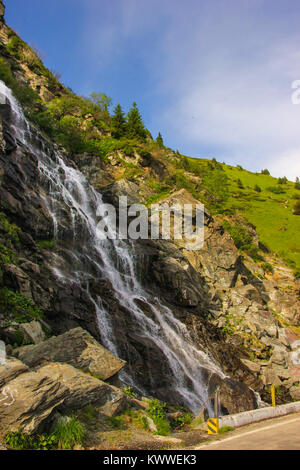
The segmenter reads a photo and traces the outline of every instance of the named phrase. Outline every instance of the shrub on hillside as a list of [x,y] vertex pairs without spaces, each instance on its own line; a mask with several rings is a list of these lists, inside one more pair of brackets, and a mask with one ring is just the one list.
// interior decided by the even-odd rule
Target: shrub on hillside
[[286,177],[285,176],[283,177],[279,177],[277,182],[282,185],[283,184],[287,184],[288,181]]
[[296,200],[295,205],[294,203],[293,211],[294,215],[300,215],[300,200]]
[[266,190],[271,192],[275,194],[283,194],[287,192],[281,187],[279,186],[270,186],[266,188]]

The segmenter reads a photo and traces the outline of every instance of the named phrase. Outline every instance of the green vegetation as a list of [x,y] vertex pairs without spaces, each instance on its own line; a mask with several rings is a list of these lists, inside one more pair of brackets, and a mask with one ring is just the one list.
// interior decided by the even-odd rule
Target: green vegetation
[[120,104],[117,104],[117,105],[114,110],[114,114],[112,117],[112,136],[117,139],[119,139],[125,136],[126,132],[126,122],[125,115]]
[[54,246],[54,240],[41,240],[36,243],[39,248],[42,249],[49,249],[49,250],[53,248]]
[[56,425],[51,433],[39,435],[40,434],[29,435],[24,433],[20,430],[16,432],[8,432],[5,437],[5,443],[9,448],[17,450],[56,450],[54,449],[71,450],[76,445],[81,445],[86,433],[84,425],[73,416],[64,418]]
[[81,413],[82,419],[88,422],[92,422],[96,420],[97,419],[99,414],[95,407],[90,404],[89,404],[85,406]]
[[225,426],[227,425],[223,426],[220,428],[219,429],[219,434],[224,434],[226,433],[234,430],[234,428],[230,426]]
[[20,293],[14,292],[5,287],[0,289],[0,304],[1,310],[7,319],[12,319],[18,323],[23,323],[29,321],[35,320],[43,317],[42,311],[29,299]]
[[109,425],[114,429],[124,429],[125,427],[125,417],[122,415],[117,415],[119,416],[109,417],[106,420]]
[[131,138],[136,138],[144,140],[146,137],[146,130],[143,123],[142,118],[135,102],[134,101],[132,107],[127,115],[126,130],[126,134]]
[[0,57],[0,79],[5,82],[6,85],[12,89],[12,91],[16,98],[22,105],[26,110],[30,109],[34,109],[36,105],[41,101],[37,93],[28,86],[19,84],[14,78],[10,67],[7,61]]
[[258,261],[263,259],[259,252],[259,248],[253,244],[253,237],[249,233],[245,227],[240,225],[231,225],[228,221],[224,221],[223,224],[224,228],[228,231],[232,238],[237,248],[243,251],[255,260]]
[[67,450],[71,450],[76,445],[81,445],[84,438],[86,434],[86,430],[84,425],[77,419],[73,416],[65,418],[63,418],[55,427],[52,434],[57,441],[58,449]]
[[57,448],[58,441],[56,435],[33,435],[33,436],[26,434],[21,431],[15,432],[8,432],[5,437],[5,442],[8,447],[15,450],[53,450]]
[[193,420],[193,414],[188,412],[181,415],[172,419],[170,424],[173,429],[179,429],[191,424]]
[[[223,212],[231,214],[238,214],[254,226],[261,242],[286,262],[296,273],[300,268],[300,251],[299,246],[300,218],[295,214],[293,210],[295,202],[295,183],[288,182],[283,185],[277,185],[277,179],[267,174],[257,174],[226,165],[222,165],[228,177],[230,195],[223,207]],[[275,194],[267,189],[276,186],[280,188],[283,186],[285,193]],[[237,178],[241,179],[245,189],[241,192],[237,186]],[[255,188],[256,184],[262,190],[258,193]]]
[[296,215],[300,215],[300,200],[297,200],[294,205],[293,209],[293,213]]
[[274,271],[273,267],[270,263],[266,262],[265,261],[262,265],[262,269],[263,269],[265,273],[270,273],[271,275]]
[[160,148],[163,148],[164,146],[164,144],[162,136],[160,132],[159,133],[156,139],[156,142]]
[[151,400],[149,404],[150,406],[148,411],[150,416],[153,420],[157,428],[157,433],[160,435],[166,436],[170,434],[171,430],[171,428],[170,424],[166,418],[166,411],[167,405],[163,403],[156,399],[152,400]]
[[[121,163],[118,168],[125,170],[117,175],[115,179],[126,178],[134,180],[141,176],[148,176],[143,166],[135,162],[130,164],[121,156],[134,158],[140,155],[147,164],[153,156],[165,162],[170,176],[160,180],[157,188],[151,188],[153,192],[147,199],[147,204],[153,203],[167,196],[174,189],[185,189],[204,204],[214,214],[233,216],[225,227],[232,235],[238,248],[256,261],[263,261],[261,254],[246,228],[240,224],[239,220],[244,220],[254,225],[261,243],[283,259],[293,268],[296,276],[300,271],[300,250],[298,246],[298,240],[300,225],[300,182],[298,177],[295,183],[289,182],[286,177],[273,178],[267,168],[256,174],[244,170],[241,165],[234,167],[217,162],[215,158],[211,160],[186,157],[165,147],[161,133],[153,140],[144,125],[142,117],[135,102],[126,115],[119,103],[115,106],[114,111],[110,113],[112,99],[103,93],[92,92],[89,97],[77,96],[69,89],[60,84],[58,74],[50,72],[43,64],[38,52],[27,45],[10,29],[9,38],[4,57],[0,58],[0,77],[11,89],[23,106],[28,117],[48,136],[64,147],[71,154],[90,153],[107,162],[110,154]],[[15,61],[24,63],[36,74],[45,78],[46,85],[55,97],[48,102],[43,101],[36,91],[18,82],[14,73],[16,66]],[[0,240],[0,263],[12,262],[14,254],[14,247]],[[52,249],[52,245],[42,241],[39,248]],[[149,178],[143,178],[147,184]]]
[[127,386],[129,387],[124,387],[122,390],[125,394],[131,398],[137,398],[137,395],[133,390],[131,386]]

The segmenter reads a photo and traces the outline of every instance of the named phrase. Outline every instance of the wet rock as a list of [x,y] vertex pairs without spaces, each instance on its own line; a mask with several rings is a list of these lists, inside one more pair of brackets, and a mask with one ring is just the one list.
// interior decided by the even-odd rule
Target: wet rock
[[32,346],[26,346],[15,350],[14,354],[21,360],[30,367],[34,367],[45,361],[52,361],[66,363],[85,371],[95,375],[101,379],[105,380],[111,377],[121,370],[124,366],[125,362],[115,356],[102,346],[86,331],[79,327],[67,332],[59,336],[50,338],[42,343]]
[[219,393],[220,395],[221,408],[223,413],[232,414],[257,408],[257,401],[254,392],[244,384],[236,381],[232,379],[226,378],[222,379],[214,374],[209,381],[208,395],[212,395],[214,391],[218,387],[220,387]]
[[6,286],[16,291],[20,292],[25,296],[30,299],[32,299],[31,284],[29,276],[20,268],[14,265],[4,265],[3,276],[3,280]]

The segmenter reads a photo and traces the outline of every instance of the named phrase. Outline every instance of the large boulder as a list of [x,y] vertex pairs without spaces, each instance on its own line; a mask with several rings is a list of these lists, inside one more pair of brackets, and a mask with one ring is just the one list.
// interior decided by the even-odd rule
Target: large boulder
[[34,371],[23,373],[8,383],[7,388],[10,395],[10,402],[0,408],[0,434],[10,430],[15,431],[21,428],[25,433],[33,433],[42,430],[51,420],[55,411],[67,413],[75,409],[79,409],[91,403],[102,407],[111,401],[120,403],[125,405],[126,397],[120,390],[69,365],[57,363],[49,363]]
[[34,367],[46,361],[66,363],[90,373],[103,380],[110,378],[122,369],[126,362],[118,358],[102,346],[86,331],[79,327],[68,331],[65,333],[56,337],[52,337],[40,344],[21,347],[14,351],[14,355],[30,367]]
[[248,387],[244,384],[235,380],[228,378],[221,379],[220,377],[213,373],[209,381],[209,387],[208,389],[209,395],[212,395],[214,391],[219,386],[219,392],[221,408],[222,413],[227,414],[232,414],[254,409],[257,408],[257,399],[255,394],[253,390]]
[[9,382],[14,379],[21,374],[28,371],[29,370],[27,366],[19,360],[15,358],[11,357],[7,357],[4,365],[0,365],[0,390]]
[[25,340],[27,340],[35,344],[38,344],[42,342],[46,339],[46,336],[42,328],[40,323],[37,321],[32,321],[32,322],[21,324],[20,323],[19,328],[22,332],[24,336]]

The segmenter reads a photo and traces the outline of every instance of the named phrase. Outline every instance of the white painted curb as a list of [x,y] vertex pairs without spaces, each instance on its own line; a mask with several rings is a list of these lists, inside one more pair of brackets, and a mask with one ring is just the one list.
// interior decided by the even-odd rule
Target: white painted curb
[[226,426],[230,426],[235,428],[256,422],[276,417],[287,415],[293,413],[300,412],[300,401],[287,404],[281,405],[274,407],[267,407],[226,416],[221,417],[219,420],[219,427]]

